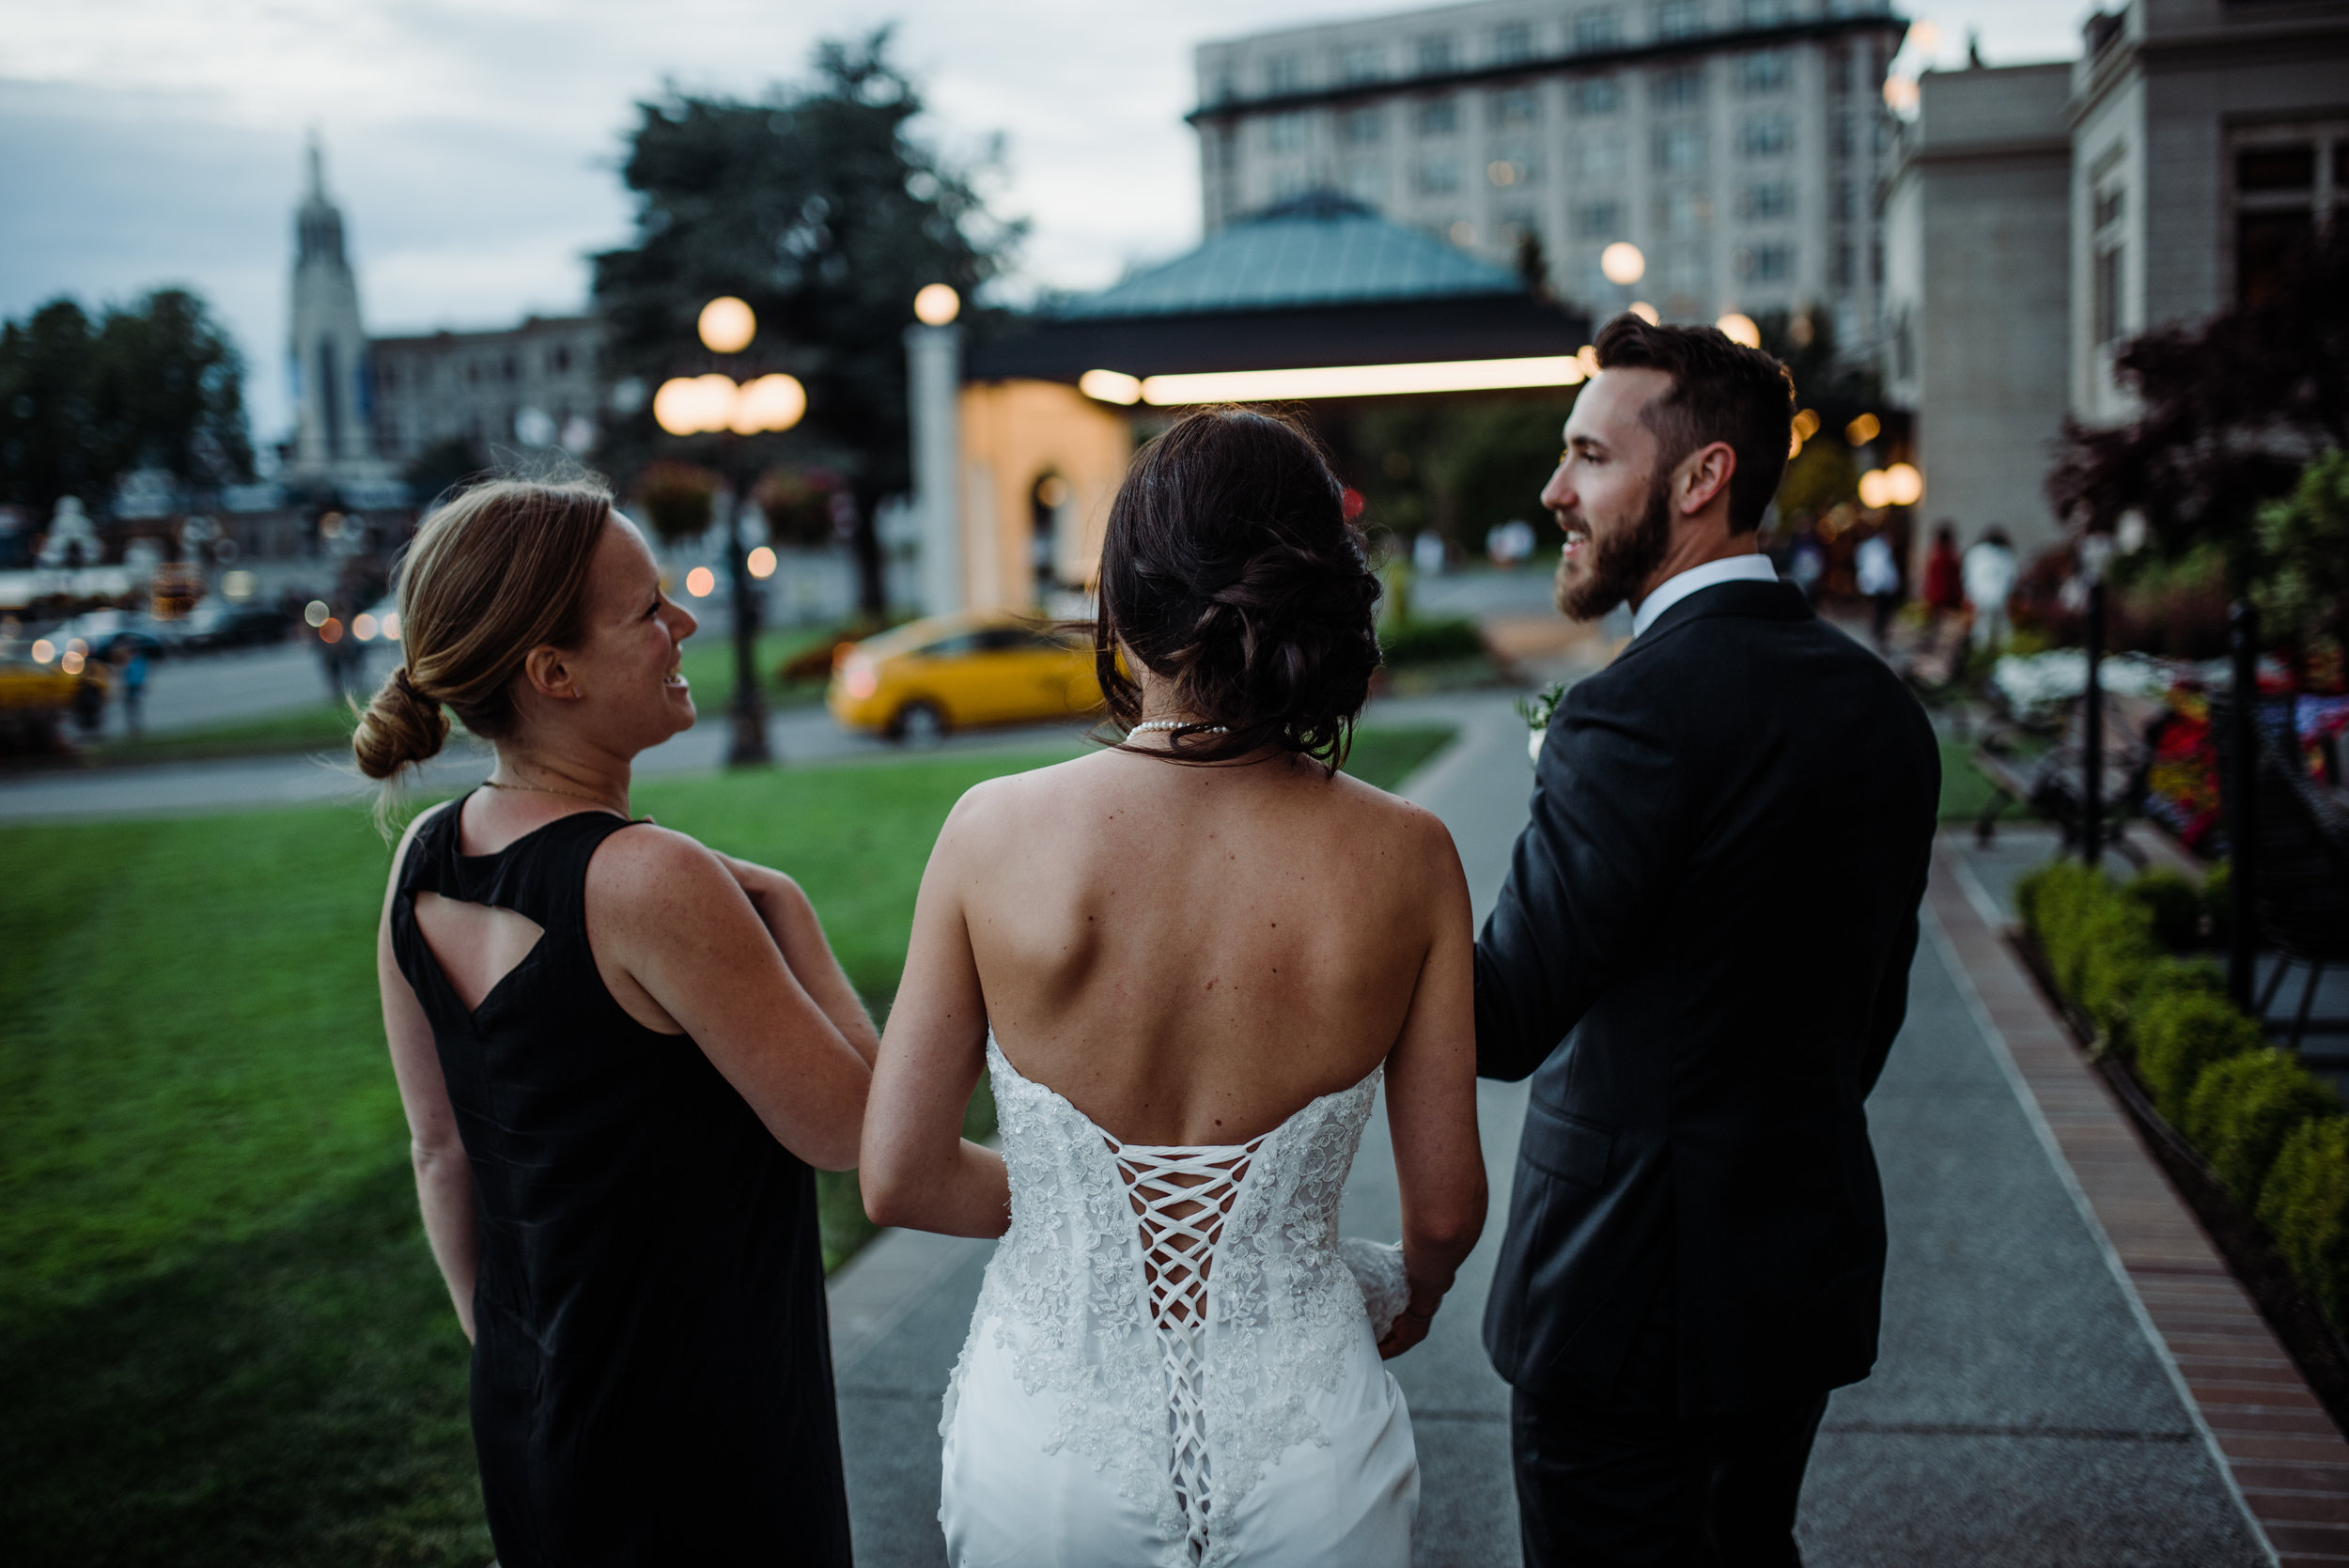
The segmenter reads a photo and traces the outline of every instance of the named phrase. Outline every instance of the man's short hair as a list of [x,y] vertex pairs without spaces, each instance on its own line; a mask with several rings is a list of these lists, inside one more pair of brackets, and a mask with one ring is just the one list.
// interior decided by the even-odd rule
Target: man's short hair
[[1659,442],[1657,473],[1659,478],[1698,448],[1718,441],[1729,444],[1736,457],[1729,495],[1729,526],[1734,535],[1757,530],[1781,479],[1789,454],[1795,390],[1790,373],[1774,355],[1735,343],[1715,327],[1654,325],[1627,313],[1610,321],[1598,335],[1595,349],[1601,370],[1627,367],[1653,368],[1670,375],[1672,386],[1646,405],[1641,418]]

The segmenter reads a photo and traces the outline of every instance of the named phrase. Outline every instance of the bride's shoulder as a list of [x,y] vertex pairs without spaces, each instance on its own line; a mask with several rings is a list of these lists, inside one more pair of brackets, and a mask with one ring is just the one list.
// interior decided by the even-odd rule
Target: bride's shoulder
[[1080,810],[1105,794],[1105,781],[1098,778],[1100,754],[1091,754],[1061,763],[984,780],[966,790],[952,808],[941,835],[941,846],[967,846],[1016,834],[1040,822],[1066,822],[1066,813]]

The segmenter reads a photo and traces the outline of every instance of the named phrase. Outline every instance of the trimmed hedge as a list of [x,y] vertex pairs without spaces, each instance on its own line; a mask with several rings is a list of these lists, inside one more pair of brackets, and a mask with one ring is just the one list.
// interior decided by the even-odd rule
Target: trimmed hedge
[[2336,1327],[2344,1327],[2344,1307],[2349,1307],[2349,1120],[2335,1116],[2302,1123],[2287,1139],[2261,1189],[2258,1213],[2294,1273],[2310,1289]]
[[2205,1073],[2233,1057],[2262,1048],[2266,1042],[2257,1023],[2222,998],[2196,990],[2164,992],[2150,1000],[2136,1026],[2134,1064],[2158,1111],[2192,1140],[2185,1120],[2188,1104]]
[[2016,886],[2016,905],[2056,986],[2093,1025],[2100,1046],[2132,1063],[2157,1111],[2203,1155],[2229,1191],[2258,1214],[2285,1260],[2338,1329],[2349,1330],[2349,1120],[2338,1095],[2288,1054],[2268,1047],[2260,1024],[2227,1001],[2217,968],[2209,958],[2174,953],[2225,928],[2227,889],[2221,866],[2201,890],[2172,873],[2148,872],[2124,888],[2077,862],[2062,862],[2034,871]]
[[1391,666],[1448,662],[1478,657],[1486,651],[1476,621],[1465,616],[1406,617],[1380,627],[1378,636],[1383,661]]
[[2285,1141],[2306,1122],[2340,1115],[2341,1107],[2333,1092],[2285,1051],[2263,1046],[2219,1061],[2203,1071],[2189,1096],[2179,1129],[2205,1156],[2228,1190],[2248,1205],[2254,1205]]

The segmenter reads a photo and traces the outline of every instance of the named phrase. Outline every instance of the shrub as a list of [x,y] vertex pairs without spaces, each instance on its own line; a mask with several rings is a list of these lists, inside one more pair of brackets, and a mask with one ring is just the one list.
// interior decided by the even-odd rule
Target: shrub
[[2257,1211],[2289,1266],[2310,1290],[2335,1327],[2349,1327],[2349,1119],[2329,1117],[2303,1123],[2288,1136],[2261,1191]]
[[1395,666],[1440,662],[1474,658],[1484,653],[1484,644],[1475,621],[1467,617],[1428,617],[1406,616],[1383,626],[1378,633],[1384,663]]
[[2108,1032],[2108,1043],[2125,1060],[2136,1060],[2136,1037],[2139,1022],[2160,997],[2186,992],[2222,999],[2225,993],[2224,975],[2219,967],[2206,959],[2162,956],[2142,965],[2128,986],[2123,1015]]
[[2208,1159],[2226,1188],[2248,1205],[2254,1203],[2285,1140],[2305,1121],[2341,1114],[2341,1102],[2331,1090],[2288,1053],[2266,1047],[2218,1061],[2205,1069],[2189,1095],[2179,1129]]
[[2125,897],[2149,912],[2156,939],[2170,952],[2186,952],[2202,946],[2203,896],[2197,884],[2174,871],[2153,869],[2140,874],[2122,890]]
[[2170,990],[2151,996],[2134,1028],[2135,1065],[2160,1114],[2174,1126],[2183,1126],[2187,1100],[2206,1068],[2224,1060],[2264,1047],[2264,1039],[2258,1024],[2218,996],[2197,990]]

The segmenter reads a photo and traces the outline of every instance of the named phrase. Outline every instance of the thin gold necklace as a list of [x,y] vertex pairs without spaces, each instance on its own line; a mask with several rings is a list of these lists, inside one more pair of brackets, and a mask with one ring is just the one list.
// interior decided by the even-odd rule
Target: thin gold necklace
[[483,782],[486,786],[511,791],[530,791],[552,794],[579,800],[611,810],[611,805],[608,800],[578,792],[549,786],[521,783],[506,783],[493,778],[485,778]]

